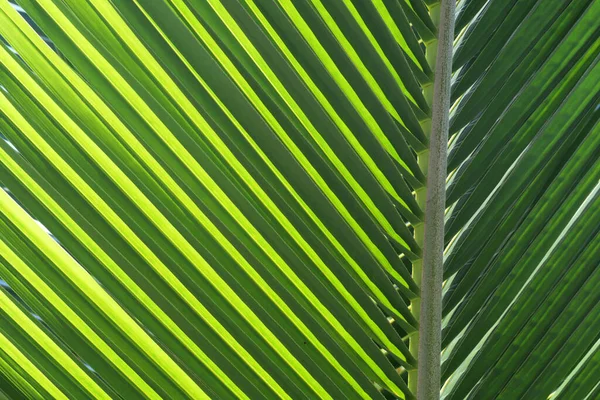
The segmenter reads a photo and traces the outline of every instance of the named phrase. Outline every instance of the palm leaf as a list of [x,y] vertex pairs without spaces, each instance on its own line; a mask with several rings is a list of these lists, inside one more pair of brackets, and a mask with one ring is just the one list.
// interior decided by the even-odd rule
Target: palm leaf
[[[291,398],[415,398],[419,338],[428,346],[418,305],[429,300],[420,271],[428,271],[427,222],[435,210],[425,210],[425,195],[432,195],[431,177],[447,178],[441,161],[438,175],[428,165],[435,156],[434,81],[440,81],[443,31],[439,5],[417,0],[202,0],[71,1],[21,0],[18,6],[0,0],[0,134],[0,184],[0,279],[7,284],[0,288],[0,397],[57,398]],[[450,117],[440,121],[450,129],[445,227],[441,395],[446,398],[593,398],[597,393],[599,298],[597,293],[599,256],[599,191],[600,3],[592,1],[462,1],[457,4]]]

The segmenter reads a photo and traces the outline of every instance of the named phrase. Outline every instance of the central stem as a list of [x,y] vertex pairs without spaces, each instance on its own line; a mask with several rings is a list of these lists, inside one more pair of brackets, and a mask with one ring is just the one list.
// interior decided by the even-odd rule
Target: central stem
[[[420,207],[424,206],[425,218],[424,224],[415,227],[415,238],[422,244],[423,256],[421,262],[416,262],[413,268],[413,274],[421,289],[420,300],[412,304],[412,312],[416,313],[418,308],[419,331],[418,336],[410,342],[410,350],[414,351],[418,346],[418,373],[409,377],[409,386],[417,396],[417,400],[439,400],[440,390],[441,316],[443,269],[445,194],[447,171],[447,157],[452,59],[454,32],[455,0],[441,0],[441,2],[430,7],[430,15],[438,31],[437,43],[428,43],[426,54],[429,63],[435,73],[433,89],[429,87],[425,88],[426,99],[431,103],[432,116],[428,126],[424,126],[425,132],[429,134],[429,150],[418,155],[421,168],[425,168],[427,179],[426,189],[416,194]],[[417,382],[415,391],[415,377]]]

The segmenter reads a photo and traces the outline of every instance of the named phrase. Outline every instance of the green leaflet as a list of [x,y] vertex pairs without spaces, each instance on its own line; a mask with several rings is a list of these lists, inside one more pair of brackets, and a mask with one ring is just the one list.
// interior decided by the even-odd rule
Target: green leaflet
[[281,303],[280,302],[280,304],[281,304]]
[[[41,399],[48,395],[61,399],[66,399],[67,397],[34,365],[31,362],[7,337],[0,333],[0,342],[2,345],[2,360],[0,361],[3,375],[4,374],[13,380],[13,384],[23,393],[35,399]],[[45,386],[45,389],[35,387],[36,384]],[[1,296],[7,296],[3,291]],[[8,388],[3,385],[3,390]],[[20,372],[16,368],[22,369]]]

